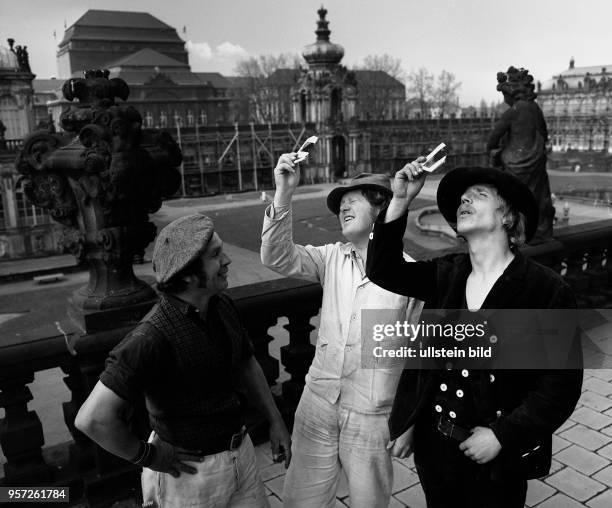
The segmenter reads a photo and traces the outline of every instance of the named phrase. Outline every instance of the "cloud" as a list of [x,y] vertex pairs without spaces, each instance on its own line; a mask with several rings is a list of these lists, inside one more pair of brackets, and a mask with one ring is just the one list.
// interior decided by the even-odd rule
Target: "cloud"
[[186,44],[186,48],[190,55],[190,62],[194,71],[219,72],[226,74],[231,74],[234,70],[237,63],[241,60],[250,57],[249,53],[240,45],[227,41],[213,47],[208,42],[196,42],[189,40]]
[[206,60],[211,59],[213,55],[213,51],[209,44],[205,42],[194,42],[190,40],[185,44],[188,52],[198,57]]
[[249,56],[249,54],[244,48],[237,44],[234,44],[228,41],[222,43],[213,48],[206,42],[196,42],[189,40],[186,44],[187,50],[196,57],[205,60],[233,60],[245,58]]
[[241,58],[245,58],[249,56],[249,53],[243,48],[240,45],[231,43],[226,41],[216,47],[215,52],[220,58],[228,58],[232,59]]

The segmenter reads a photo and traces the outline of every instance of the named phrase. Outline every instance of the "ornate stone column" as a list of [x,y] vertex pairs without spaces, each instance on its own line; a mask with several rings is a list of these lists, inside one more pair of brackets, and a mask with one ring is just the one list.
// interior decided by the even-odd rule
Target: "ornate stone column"
[[133,274],[132,257],[142,252],[155,237],[156,228],[147,215],[160,209],[163,198],[170,197],[180,186],[180,176],[176,168],[182,160],[180,149],[168,133],[142,129],[142,118],[137,110],[123,102],[116,102],[115,98],[126,100],[129,94],[128,84],[119,78],[108,79],[109,70],[93,70],[85,72],[85,78],[67,80],[63,86],[63,95],[68,101],[79,100],[61,116],[61,127],[68,133],[60,135],[44,131],[36,131],[26,138],[16,163],[26,195],[32,203],[47,210],[55,220],[73,230],[72,249],[79,260],[86,260],[90,267],[89,284],[76,290],[70,299],[69,314],[85,333],[91,333],[136,323],[148,310],[156,298],[152,288]]

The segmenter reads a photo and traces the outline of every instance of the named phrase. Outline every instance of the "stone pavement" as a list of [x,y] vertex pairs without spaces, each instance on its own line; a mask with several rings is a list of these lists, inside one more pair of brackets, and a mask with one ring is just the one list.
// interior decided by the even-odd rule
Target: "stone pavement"
[[[576,409],[571,417],[558,431],[553,439],[553,457],[551,473],[545,479],[529,481],[526,506],[541,508],[608,508],[612,507],[612,369],[585,371],[582,396]],[[393,461],[394,478],[390,508],[425,508],[425,502],[412,457]],[[262,476],[268,492],[271,508],[282,507],[282,492],[285,470],[283,464],[273,464],[269,443],[257,446],[257,454]],[[348,493],[346,477],[342,473],[337,493],[336,507],[350,507],[350,498]]]

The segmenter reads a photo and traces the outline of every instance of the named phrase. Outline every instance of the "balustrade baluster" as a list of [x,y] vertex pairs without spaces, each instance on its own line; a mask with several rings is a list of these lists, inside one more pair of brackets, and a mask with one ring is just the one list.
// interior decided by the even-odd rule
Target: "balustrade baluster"
[[36,412],[28,410],[27,403],[33,399],[32,393],[27,385],[34,381],[34,372],[0,378],[0,404],[5,410],[5,416],[0,422],[0,445],[8,463],[4,464],[5,484],[13,486],[26,485],[45,485],[51,481],[52,469],[44,460],[42,454],[42,447],[44,443],[43,427]]
[[279,361],[269,354],[269,344],[275,338],[268,334],[268,329],[276,324],[277,318],[273,316],[266,316],[265,318],[260,317],[249,324],[248,328],[250,337],[255,351],[255,356],[263,371],[267,381],[270,386],[274,385],[279,375]]
[[581,249],[579,250],[575,250],[569,253],[567,259],[567,270],[565,275],[565,279],[572,288],[575,293],[577,302],[579,308],[589,307],[589,301],[586,295],[589,287],[589,279],[583,269],[585,261],[585,251]]
[[318,308],[313,308],[304,310],[300,312],[293,312],[288,315],[289,323],[283,327],[289,332],[290,341],[289,345],[281,347],[281,362],[287,372],[291,375],[291,379],[283,383],[283,395],[287,401],[297,406],[303,390],[305,381],[305,376],[311,364],[314,357],[315,348],[310,341],[310,332],[316,328],[310,322],[311,318],[317,314]]
[[587,298],[591,307],[596,308],[604,308],[607,304],[607,296],[604,292],[608,282],[608,275],[607,271],[603,266],[603,261],[605,254],[605,250],[603,246],[595,246],[588,250],[587,261],[587,267],[584,274],[588,277],[589,285],[589,289],[587,294]]

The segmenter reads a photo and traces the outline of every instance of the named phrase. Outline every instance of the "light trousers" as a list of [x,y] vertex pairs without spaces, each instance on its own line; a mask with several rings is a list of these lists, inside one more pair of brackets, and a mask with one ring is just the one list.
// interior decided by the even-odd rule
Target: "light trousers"
[[143,506],[161,508],[269,508],[264,486],[261,480],[257,467],[255,451],[250,438],[247,434],[238,449],[206,456],[203,462],[186,462],[197,469],[197,473],[193,475],[183,472],[177,479],[170,474],[157,472],[147,468],[143,469],[142,478]]
[[296,412],[292,438],[292,460],[285,478],[283,498],[285,508],[333,508],[341,469],[347,474],[351,508],[386,508],[389,504],[393,479],[392,457],[386,447],[389,441],[388,414],[365,414],[344,408],[338,403],[332,404],[305,387]]

